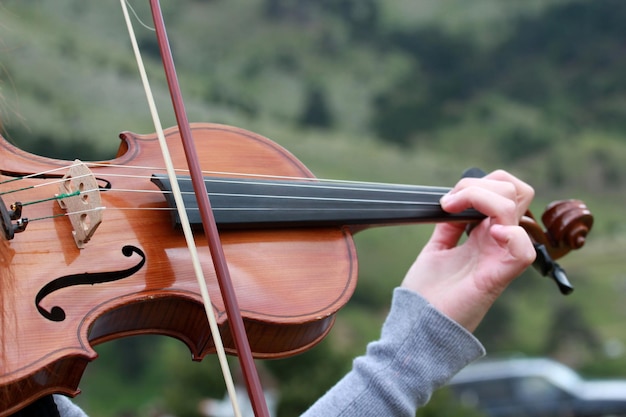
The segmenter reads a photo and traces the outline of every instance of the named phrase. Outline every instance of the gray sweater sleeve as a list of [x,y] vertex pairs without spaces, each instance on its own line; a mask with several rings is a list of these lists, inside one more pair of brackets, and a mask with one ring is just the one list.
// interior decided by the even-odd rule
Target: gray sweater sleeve
[[62,395],[54,395],[54,399],[58,409],[60,417],[87,417],[83,410],[77,406],[68,398]]
[[[473,335],[435,309],[419,295],[409,290],[398,288],[394,292],[391,310],[383,327],[380,340],[369,344],[365,355],[354,360],[352,370],[308,410],[302,417],[345,417],[414,416],[416,409],[428,401],[433,391],[444,384],[463,367],[484,354],[484,348]],[[86,417],[85,413],[64,396],[54,396],[56,401],[61,417]]]
[[417,409],[428,401],[433,391],[444,384],[461,369],[474,360],[484,355],[484,348],[472,334],[439,312],[419,295],[406,289],[399,288],[394,291],[394,299],[379,340],[368,345],[366,354],[355,359],[352,370],[308,410],[302,417],[367,416],[414,416]]

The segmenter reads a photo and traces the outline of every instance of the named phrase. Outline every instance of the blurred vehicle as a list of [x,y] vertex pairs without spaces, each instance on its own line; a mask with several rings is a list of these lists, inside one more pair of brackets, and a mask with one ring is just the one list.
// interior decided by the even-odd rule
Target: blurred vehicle
[[626,380],[584,380],[576,372],[564,365],[549,359],[534,358],[528,359],[485,360],[469,365],[452,379],[449,384],[450,389],[463,405],[474,407],[491,417],[577,417],[626,416]]

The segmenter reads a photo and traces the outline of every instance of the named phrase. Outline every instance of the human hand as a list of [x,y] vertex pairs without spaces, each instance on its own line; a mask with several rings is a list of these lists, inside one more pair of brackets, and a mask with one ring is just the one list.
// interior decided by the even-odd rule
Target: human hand
[[459,242],[465,231],[466,223],[441,223],[436,225],[432,235],[403,280],[402,286],[420,293],[436,308],[472,332],[476,328],[493,303],[506,287],[534,261],[536,254],[529,236],[519,223],[534,196],[534,190],[528,185],[505,171],[498,170],[482,178],[463,178],[441,201],[442,208],[447,212],[456,213],[472,208],[487,216],[473,228],[466,240],[459,246]]

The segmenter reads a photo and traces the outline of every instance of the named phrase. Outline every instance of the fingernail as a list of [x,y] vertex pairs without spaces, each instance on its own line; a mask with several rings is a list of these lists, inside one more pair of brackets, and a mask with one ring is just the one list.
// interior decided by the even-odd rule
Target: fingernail
[[452,194],[453,193],[449,192],[447,193],[441,197],[440,202],[441,206],[442,205],[446,204],[450,202],[452,198]]

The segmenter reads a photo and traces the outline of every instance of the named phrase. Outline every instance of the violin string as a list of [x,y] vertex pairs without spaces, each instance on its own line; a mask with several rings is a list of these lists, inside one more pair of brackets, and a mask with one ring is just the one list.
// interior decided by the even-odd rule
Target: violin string
[[78,214],[88,213],[96,211],[101,211],[107,209],[104,207],[95,207],[97,208],[93,208],[84,210],[80,210],[72,212],[68,212],[55,214],[53,215],[45,216],[34,218],[29,218],[28,221],[30,223],[43,220],[48,220],[61,217],[73,215]]
[[[365,186],[369,187],[373,186],[390,187],[403,187],[407,184],[348,180],[308,177],[253,173],[249,173],[226,171],[220,171],[204,170],[203,174],[210,176],[225,177],[224,181],[229,181],[238,177],[255,179],[280,180],[304,182],[315,184],[352,184],[356,186]],[[85,163],[89,167],[109,167],[153,171],[162,171],[166,169],[162,167],[118,165],[105,163],[91,163]],[[446,189],[446,187],[421,185],[419,187],[425,189]],[[189,177],[180,177],[179,181],[190,181]],[[187,169],[176,169],[177,172],[188,173]],[[209,181],[214,181],[218,179],[210,177]],[[136,177],[151,178],[145,175]],[[126,174],[115,174],[123,177]]]
[[23,203],[21,203],[23,207],[24,206],[25,206],[42,203],[48,201],[55,200],[59,200],[76,196],[80,195],[82,193],[78,190],[75,191],[70,193],[65,193],[53,196],[53,197],[46,198]]
[[[319,202],[317,201],[344,203],[392,204],[403,206],[409,206],[405,210],[413,210],[417,207],[422,206],[438,206],[439,202],[426,202],[386,199],[376,199],[333,197],[300,196],[288,195],[254,194],[234,193],[209,193],[211,197],[237,197],[255,199],[267,199],[293,201],[308,201]],[[116,188],[108,189],[101,188],[97,189],[84,190],[56,195],[52,197],[20,203],[24,206],[40,203],[52,200],[60,200],[97,191],[133,193],[162,194],[172,194],[172,191],[126,189],[120,188]],[[231,207],[215,207],[214,210],[280,210],[272,207],[258,207],[254,208],[243,206],[239,207],[233,206]],[[429,195],[442,196],[446,193],[420,192],[410,190],[407,194],[418,195]],[[353,208],[345,208],[338,207],[334,208],[317,208],[317,210],[353,210]],[[36,187],[26,187],[9,192],[15,192],[30,189]],[[293,207],[289,210],[310,210],[310,208],[299,208]],[[195,195],[190,191],[181,191],[181,194],[188,195]],[[360,210],[381,210],[381,208],[360,208]],[[399,208],[382,208],[382,210],[396,210]],[[388,190],[373,190],[383,192]],[[118,209],[125,209],[120,206]],[[198,208],[190,208],[193,210]]]
[[[216,193],[210,192],[209,197],[232,197],[272,199],[281,200],[279,199],[289,200],[320,201],[350,203],[371,203],[409,205],[425,205],[429,206],[438,205],[438,202],[421,202],[398,200],[372,199],[356,198],[328,197],[299,196],[283,195],[257,194],[229,193]],[[108,191],[126,192],[133,193],[147,193],[172,194],[172,191],[147,190],[117,189],[107,190]],[[185,195],[195,195],[192,191],[182,191],[181,193]],[[433,193],[428,193],[428,195],[433,195]],[[438,195],[444,196],[443,193]]]
[[[240,175],[249,176],[254,179],[244,179],[212,177],[205,179],[210,183],[222,183],[270,186],[280,188],[286,188],[290,187],[301,188],[352,191],[362,191],[388,193],[400,193],[404,195],[410,195],[421,196],[425,195],[442,196],[450,190],[448,188],[429,186],[420,186],[416,190],[407,189],[405,185],[374,182],[319,179],[315,178],[268,175],[264,175],[260,178],[287,179],[294,182],[273,182],[261,179],[255,174],[247,174],[211,171],[205,171],[205,173],[215,175]],[[377,203],[408,205],[414,206],[422,204],[429,205],[437,205],[438,203],[424,203],[386,199],[357,199],[328,197],[286,196],[263,194],[249,194],[209,193],[214,196],[234,196],[252,198],[264,198],[298,200]],[[64,182],[66,178],[59,178],[42,183],[1,192],[0,196]],[[26,175],[0,182],[0,185],[24,179],[39,177],[67,169],[69,167],[59,167],[45,171]],[[87,163],[86,165],[94,167],[120,167],[147,170],[161,170],[164,168],[154,168],[142,166],[123,166],[101,163]],[[167,194],[172,192],[157,190],[150,190],[114,188],[108,191],[151,193]],[[152,176],[112,173],[107,173],[105,176],[151,180]],[[61,196],[23,204],[24,205],[47,201],[51,199],[64,199],[72,195],[61,195]],[[237,210],[246,209],[245,207],[228,207],[223,210]],[[92,174],[76,175],[73,179],[91,176]],[[190,181],[189,177],[180,177],[178,181]],[[70,166],[78,165],[80,160]],[[190,192],[182,192],[182,194],[193,194]],[[182,173],[187,170],[177,170]],[[83,193],[96,191],[92,190]],[[382,187],[379,189],[372,187]]]
[[[261,194],[235,193],[226,193],[210,192],[208,197],[237,197],[255,199],[263,199],[299,201],[350,203],[387,204],[405,205],[413,207],[418,206],[435,206],[439,204],[438,202],[426,202],[389,199],[330,197],[303,196],[291,195]],[[114,188],[110,189],[102,188],[97,189],[79,191],[81,195],[96,191],[100,191],[109,193],[114,192],[133,193],[156,194],[172,194],[172,191],[155,190]],[[427,192],[412,190],[385,190],[363,189],[372,192],[378,192],[382,193],[389,192],[393,192],[417,196],[443,196],[447,192]],[[22,204],[25,205],[52,200],[57,200],[79,195],[76,192],[68,194],[61,194],[57,196]],[[2,195],[37,188],[33,186],[0,193]],[[343,188],[325,187],[317,186],[307,186],[310,188],[320,188],[346,190]],[[180,191],[184,195],[195,195],[190,191]],[[280,186],[290,187],[290,184],[272,184]],[[243,209],[247,207],[230,207],[227,209]],[[358,191],[361,189],[347,189],[350,190]]]
[[[393,189],[402,186],[394,184],[390,185],[378,183],[370,183],[341,181],[341,187],[334,186],[335,181],[328,181],[320,183],[314,182],[299,183],[295,182],[291,183],[263,182],[251,180],[239,181],[235,179],[209,178],[207,182],[221,183],[248,184],[261,184],[276,187],[293,187],[315,189],[339,189],[347,191],[358,191],[367,190],[371,192],[384,192],[420,195],[443,195],[448,190],[437,187],[425,187],[431,190],[441,190],[437,192],[420,190]],[[331,201],[339,202],[392,204],[407,205],[413,209],[417,205],[438,205],[434,202],[424,203],[405,201],[374,199],[357,199],[329,197],[298,196],[259,194],[247,194],[211,193],[212,196],[233,196],[251,198],[265,198],[290,200]],[[11,190],[0,193],[2,195],[28,190],[44,186],[57,184],[66,181],[65,177],[43,183]],[[151,193],[167,194],[172,192],[157,190],[145,190],[115,188],[107,191]],[[47,201],[67,198],[76,195],[76,193],[59,195],[45,199],[22,203],[23,206]],[[151,176],[110,173],[107,176],[150,180]],[[57,171],[65,168],[56,168],[42,173],[26,175],[20,178],[32,177]],[[239,210],[250,209],[249,207],[226,207],[219,210]],[[85,174],[72,177],[78,179],[91,176],[93,174]],[[374,185],[385,185],[385,189],[375,189],[370,187]],[[254,210],[277,210],[268,206],[267,208],[257,208]],[[371,185],[367,188],[359,188],[364,184]],[[89,193],[97,190],[86,190],[81,193]],[[353,187],[346,187],[347,183],[354,185]],[[182,192],[182,194],[193,194],[190,192]],[[308,210],[303,207],[297,210]],[[320,210],[331,210],[329,209],[317,208]],[[181,178],[182,181],[188,178]],[[97,191],[104,191],[104,188]],[[3,183],[11,182],[10,180]]]
[[59,171],[62,171],[72,167],[75,166],[79,165],[79,163],[75,162],[68,166],[63,166],[43,171],[37,173],[33,173],[16,177],[14,178],[13,178],[8,179],[10,180],[0,181],[0,185],[2,184],[19,180],[31,178],[45,175]]
[[[297,181],[289,182],[272,182],[248,180],[227,179],[215,178],[208,178],[205,182],[214,183],[243,184],[250,184],[289,188],[287,187],[317,189],[337,189],[349,191],[372,191],[396,193],[415,194],[440,194],[442,190],[450,191],[442,187],[435,187],[431,186],[421,187],[431,191],[425,191],[421,189],[409,190],[406,185],[396,184],[385,184],[381,183],[350,181],[328,180],[323,180],[320,182],[314,181],[303,183]],[[379,185],[380,189],[372,188]],[[332,185],[342,185],[340,187]]]
[[[53,185],[67,181],[67,178],[60,178],[58,179],[51,180],[44,183],[37,184],[31,185],[27,187],[23,187],[6,191],[0,193],[0,196],[19,192],[38,188]],[[90,174],[84,174],[78,175],[71,178],[76,179],[90,177]]]
[[[396,204],[404,207],[362,207],[358,209],[362,212],[372,211],[370,212],[400,211],[413,212],[421,207],[427,207],[437,206],[438,202],[418,202],[391,200],[358,199],[350,198],[325,198],[301,196],[284,196],[257,194],[243,194],[211,193],[212,196],[234,196],[250,198],[266,198],[292,200],[331,201],[342,203]],[[72,192],[59,194],[51,197],[20,203],[23,207],[55,200],[61,200],[78,196],[96,191],[103,191],[103,189],[93,189],[91,190],[76,190]],[[280,211],[280,208],[272,207],[228,206],[230,207],[212,207],[215,212],[238,211],[249,211],[265,212]],[[176,211],[174,207],[112,207],[111,210],[128,211]],[[104,210],[103,206],[90,209],[33,218],[29,218],[29,222],[52,219],[73,214],[79,214],[97,210]],[[169,191],[149,190],[115,189],[105,191],[110,192],[148,193],[171,194]],[[321,212],[327,212],[354,211],[353,207],[318,207],[314,210]],[[310,211],[312,208],[300,207],[290,207],[289,211]],[[191,212],[200,210],[196,207],[187,207],[187,211]],[[181,194],[193,194],[193,192],[181,192]]]
[[79,164],[75,162],[72,165],[59,167],[35,173],[13,177],[3,181],[0,181],[0,185],[17,181],[34,178],[39,177],[43,177],[50,174],[58,171],[62,171],[66,170],[71,167],[79,165]]
[[[261,174],[238,173],[223,171],[202,171],[208,175],[226,176],[225,178],[217,177],[210,177],[205,180],[212,183],[224,182],[239,184],[261,184],[270,186],[291,187],[307,187],[321,189],[334,189],[333,185],[340,184],[342,190],[357,191],[384,192],[422,195],[430,193],[426,190],[432,190],[432,195],[442,195],[448,192],[449,188],[437,186],[421,186],[415,190],[407,190],[405,184],[329,179]],[[166,169],[161,167],[131,166],[89,162],[85,164],[89,167],[115,167],[142,170],[160,171]],[[62,167],[1,181],[0,185],[11,182],[45,175],[54,172],[67,169]],[[137,175],[113,173],[106,173],[105,176],[112,177],[133,178],[151,180],[151,175]],[[58,179],[46,183],[7,191],[0,193],[2,195],[25,190],[41,186],[59,183],[65,179]],[[264,179],[293,181],[293,183],[254,182],[254,178],[262,182]],[[235,178],[227,178],[227,176],[248,177],[252,179],[239,181]],[[190,181],[189,177],[178,177],[178,181]],[[187,170],[177,169],[178,172],[188,172]],[[382,187],[378,189],[373,187]]]
[[[442,187],[426,187],[426,190],[420,189],[408,189],[404,186],[397,184],[388,185],[380,183],[348,182],[343,182],[343,184],[349,183],[354,185],[353,187],[341,186],[333,186],[332,182],[327,182],[319,184],[315,183],[307,183],[303,184],[298,182],[290,183],[256,182],[252,180],[239,181],[235,179],[208,178],[205,182],[214,183],[221,183],[255,185],[261,185],[279,188],[299,188],[350,191],[362,191],[386,193],[396,193],[406,195],[424,196],[422,195],[442,196],[450,190]],[[326,201],[380,202],[390,203],[415,204],[411,202],[390,200],[377,200],[319,197],[293,196],[284,196],[267,194],[215,193],[210,193],[210,195],[221,196],[231,196],[269,198],[302,199]],[[56,179],[48,182],[1,192],[0,196],[64,182],[66,179]],[[109,192],[114,191],[144,193],[156,193],[165,194],[169,191],[114,188],[110,189],[101,188],[100,191],[105,191]],[[150,180],[151,176],[108,173],[107,176]],[[72,177],[75,179],[91,176],[88,174]],[[378,185],[385,186],[385,188],[376,189],[370,187]],[[183,190],[182,194],[194,194],[191,192],[184,192]],[[181,178],[182,181],[189,180],[185,178]],[[365,185],[371,185],[366,188]]]
[[[174,212],[177,208],[167,207],[108,207],[101,206],[94,208],[61,213],[33,218],[28,218],[29,223],[46,220],[52,220],[57,218],[103,210],[112,211],[110,210],[121,211],[161,211]],[[269,212],[281,210],[274,207],[249,207],[244,206],[240,207],[214,207],[213,210],[217,212],[236,211],[256,211],[260,212],[264,211]],[[394,212],[404,211],[408,212],[415,212],[416,207],[407,207],[405,208],[359,208],[359,211],[364,212],[370,211],[375,212],[383,212],[387,211]],[[68,197],[76,196],[80,192],[75,192],[71,194],[52,197],[47,199],[37,200],[31,202],[23,203],[23,206],[40,203],[51,200],[57,200]],[[316,208],[315,210],[319,212],[339,212],[343,211],[348,212],[354,211],[354,208],[344,208],[339,207],[335,208]],[[294,212],[311,210],[307,208],[296,208],[289,208],[290,211]],[[196,207],[186,208],[186,210],[191,212],[200,210]]]

